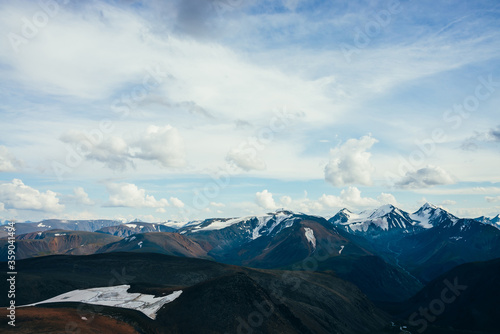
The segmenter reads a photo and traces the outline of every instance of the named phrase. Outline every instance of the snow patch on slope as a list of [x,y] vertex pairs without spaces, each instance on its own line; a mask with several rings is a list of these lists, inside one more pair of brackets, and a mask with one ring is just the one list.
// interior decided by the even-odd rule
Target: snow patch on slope
[[305,236],[309,242],[313,245],[314,249],[316,248],[316,239],[314,235],[314,231],[310,228],[305,227],[304,229],[305,231]]
[[260,232],[261,230],[267,223],[272,217],[273,216],[264,216],[262,217],[256,217],[258,221],[258,223],[257,225],[252,232],[252,240],[254,240],[260,237],[261,236]]
[[76,290],[62,294],[47,300],[24,306],[33,306],[46,303],[71,302],[77,302],[96,305],[118,307],[137,310],[143,313],[151,319],[156,319],[156,312],[165,304],[171,302],[176,299],[182,294],[182,290],[176,291],[166,296],[160,297],[156,297],[152,295],[137,293],[128,293],[127,291],[131,285],[121,285],[119,286],[94,288],[83,290]]
[[239,222],[243,220],[244,219],[231,219],[229,220],[215,220],[212,222],[207,226],[199,229],[200,231],[203,230],[220,230],[224,228],[228,227]]
[[343,245],[341,245],[341,247],[339,251],[339,254],[340,256],[345,246]]

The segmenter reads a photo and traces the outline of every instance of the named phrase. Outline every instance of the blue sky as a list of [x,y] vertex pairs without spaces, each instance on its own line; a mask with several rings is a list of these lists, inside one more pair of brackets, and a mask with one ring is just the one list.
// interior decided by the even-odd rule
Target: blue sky
[[98,1],[82,2],[46,0],[41,2],[1,1],[0,22],[3,37],[0,41],[0,219],[37,220],[47,218],[139,218],[147,221],[180,220],[257,214],[283,207],[330,217],[344,206],[356,212],[389,203],[413,212],[427,200],[463,217],[492,216],[500,213],[500,122],[498,111],[500,99],[500,5],[495,1],[454,2],[446,1],[243,1],[239,0],[139,1]]

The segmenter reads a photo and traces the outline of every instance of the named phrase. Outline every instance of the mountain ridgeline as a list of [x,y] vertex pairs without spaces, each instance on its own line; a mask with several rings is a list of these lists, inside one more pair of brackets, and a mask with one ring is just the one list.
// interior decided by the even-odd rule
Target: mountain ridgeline
[[[235,218],[214,218],[182,224],[109,221],[105,220],[79,221],[51,220],[34,223],[18,223],[16,240],[17,254],[21,274],[19,300],[30,303],[75,289],[105,286],[109,280],[98,278],[103,268],[126,269],[132,273],[131,290],[162,296],[173,289],[183,289],[183,296],[159,309],[158,321],[152,322],[129,310],[120,309],[118,319],[129,319],[124,323],[115,324],[120,328],[133,327],[147,333],[184,333],[206,324],[213,332],[242,330],[248,332],[276,332],[280,327],[290,333],[392,333],[399,327],[393,323],[387,327],[389,317],[370,302],[390,313],[392,318],[415,329],[415,321],[408,321],[417,308],[428,303],[430,294],[456,268],[467,268],[456,272],[471,284],[479,284],[480,278],[465,266],[478,261],[491,261],[486,265],[476,265],[484,271],[496,273],[500,249],[500,224],[498,216],[491,218],[461,219],[436,206],[426,204],[414,213],[408,213],[392,205],[385,205],[374,210],[355,213],[343,208],[329,219],[313,215],[282,210],[261,215]],[[257,299],[274,310],[256,329],[248,325],[247,315],[255,308],[249,305]],[[444,327],[451,328],[461,309],[453,307],[447,312],[444,318],[428,327],[440,334]],[[38,305],[35,312],[50,320],[53,314],[70,314],[72,309],[47,310]],[[474,311],[470,316],[480,328],[493,328],[492,320],[481,320]],[[0,242],[0,256],[7,259],[8,243],[5,237]],[[286,295],[286,303],[278,303],[273,293],[277,288]],[[106,308],[95,317],[108,316],[117,314],[115,308]],[[188,309],[205,314],[199,321],[193,321]],[[484,310],[471,293],[466,293],[477,310]],[[212,313],[198,307],[208,304],[214,299]],[[459,327],[468,330],[474,327],[470,322],[462,321]],[[27,308],[26,317],[34,314]],[[290,290],[290,285],[301,288]]]

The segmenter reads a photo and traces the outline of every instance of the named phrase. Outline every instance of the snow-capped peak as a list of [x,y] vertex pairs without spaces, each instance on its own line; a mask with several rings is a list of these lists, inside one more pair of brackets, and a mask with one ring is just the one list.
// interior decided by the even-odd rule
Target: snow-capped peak
[[410,215],[411,219],[418,221],[420,226],[428,229],[438,225],[447,220],[452,220],[450,221],[455,222],[459,219],[443,209],[428,203],[425,203],[419,210],[414,213]]
[[372,219],[376,218],[380,218],[394,211],[399,214],[396,210],[397,210],[397,208],[390,204],[386,204],[376,209],[370,214],[369,218]]
[[437,209],[438,209],[438,207],[434,205],[427,202],[419,209],[422,210]]
[[410,218],[409,214],[390,204],[386,204],[374,210],[368,210],[358,213],[352,213],[346,209],[342,210],[329,220],[331,223],[343,226],[347,231],[360,232],[366,233],[368,231],[386,231],[394,229],[402,230],[406,233],[414,228],[415,222]]

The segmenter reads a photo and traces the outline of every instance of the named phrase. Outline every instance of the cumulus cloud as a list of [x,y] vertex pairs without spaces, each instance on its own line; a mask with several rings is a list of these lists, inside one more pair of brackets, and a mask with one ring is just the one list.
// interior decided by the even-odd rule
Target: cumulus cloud
[[60,137],[61,141],[71,146],[72,150],[76,156],[76,159],[85,159],[97,161],[102,163],[112,170],[124,170],[129,166],[133,165],[129,151],[129,146],[122,137],[114,136],[105,138],[101,135],[96,137],[90,135],[82,131],[70,130]]
[[277,206],[273,198],[273,195],[266,189],[261,192],[257,192],[256,195],[256,203],[261,207],[265,209],[272,210],[276,209],[278,207]]
[[281,202],[284,202],[283,198],[286,198],[286,201],[291,209],[297,210],[297,209],[303,212],[314,212],[312,213],[328,212],[332,209],[344,208],[345,207],[353,210],[361,208],[376,207],[386,204],[391,204],[396,205],[397,203],[396,198],[391,194],[385,193],[381,193],[377,198],[363,197],[359,189],[352,186],[342,190],[338,196],[324,194],[316,200],[310,199],[306,197],[297,200],[293,200],[288,196],[283,196]]
[[285,196],[287,195],[280,197],[280,202],[286,207],[290,205],[292,202],[292,200],[290,196]]
[[151,160],[159,162],[164,167],[181,167],[185,165],[184,142],[177,129],[169,125],[161,127],[157,126],[151,126],[147,128],[146,132],[142,135],[142,139],[134,144],[139,151],[133,157],[147,160]]
[[177,129],[169,125],[161,127],[157,126],[149,126],[143,133],[138,136],[142,139],[136,141],[128,140],[118,136],[105,137],[101,136],[89,136],[89,134],[81,131],[71,130],[61,136],[60,140],[65,143],[70,145],[77,158],[97,161],[102,163],[112,170],[123,170],[134,166],[134,159],[139,159],[149,161],[155,161],[159,163],[164,167],[181,167],[185,165],[185,157],[183,140]]
[[331,158],[324,170],[325,176],[325,180],[337,187],[352,184],[372,185],[371,175],[374,169],[370,161],[371,154],[367,151],[378,141],[374,138],[368,135],[357,139],[350,139],[340,146],[335,148],[330,151]]
[[257,151],[254,147],[249,146],[245,146],[231,149],[228,153],[226,157],[226,161],[233,163],[240,168],[246,171],[255,170],[266,170],[266,163],[258,156]]
[[468,151],[476,151],[481,147],[481,143],[496,142],[500,142],[500,126],[495,127],[497,128],[492,128],[486,131],[479,131],[481,132],[476,131],[474,135],[464,140],[464,141],[461,145],[461,149]]
[[0,203],[3,203],[4,209],[11,209],[32,210],[48,212],[61,212],[65,206],[60,204],[56,193],[52,191],[48,190],[45,192],[41,192],[38,190],[24,184],[22,180],[18,179],[14,179],[9,183],[0,184]]
[[163,198],[158,200],[152,195],[147,195],[145,189],[138,188],[135,184],[125,183],[114,183],[107,185],[107,190],[110,195],[109,198],[108,206],[117,207],[147,208],[161,208],[169,206],[169,204],[167,200]]
[[224,203],[216,202],[210,202],[210,205],[214,207],[225,207],[225,204]]
[[437,166],[428,166],[412,172],[412,171],[407,172],[405,176],[399,181],[396,184],[397,187],[409,189],[428,188],[437,185],[442,185],[453,184],[454,180],[448,172],[441,168]]
[[[351,208],[356,207],[360,207],[377,206],[381,204],[387,204],[379,200],[367,197],[362,197],[361,192],[358,188],[354,187],[349,187],[342,190],[339,196],[329,195],[324,194],[319,198],[318,202],[324,206],[330,208],[343,207],[347,207]],[[393,196],[389,194],[383,194],[378,197],[384,200],[392,196],[391,200],[395,200]]]
[[175,197],[170,197],[170,202],[174,207],[179,208],[183,208],[185,205],[181,200]]
[[399,205],[394,195],[387,193],[381,193],[377,198],[378,201],[382,204],[391,204],[395,206]]
[[17,170],[18,170],[21,165],[21,161],[16,159],[14,155],[4,146],[0,146],[0,172],[13,172]]
[[123,138],[117,136],[113,136],[106,139],[103,143],[96,146],[92,149],[87,156],[88,159],[98,161],[103,163],[111,169],[116,170],[125,170],[129,166],[133,166],[133,162],[130,158],[129,147]]
[[90,199],[89,196],[82,187],[78,187],[73,189],[74,195],[72,196],[75,201],[80,204],[88,205],[92,205],[96,203]]

